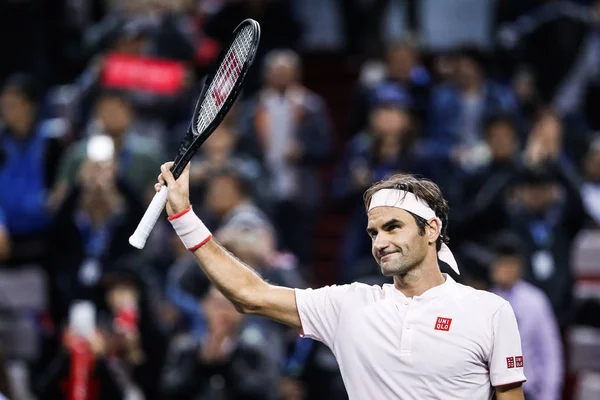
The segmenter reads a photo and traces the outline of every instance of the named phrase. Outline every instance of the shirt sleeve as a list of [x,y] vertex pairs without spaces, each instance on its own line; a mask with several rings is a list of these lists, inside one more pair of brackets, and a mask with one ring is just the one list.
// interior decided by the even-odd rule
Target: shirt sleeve
[[350,285],[332,286],[327,286],[317,289],[295,289],[297,307],[301,322],[302,327],[301,336],[310,338],[322,342],[331,348],[333,344],[337,330],[342,303],[345,295],[350,287]]
[[524,361],[522,353],[521,340],[515,315],[513,309],[507,301],[498,309],[492,319],[493,338],[491,354],[489,362],[490,376],[491,383],[494,387],[519,382],[525,382],[526,378],[523,371]]

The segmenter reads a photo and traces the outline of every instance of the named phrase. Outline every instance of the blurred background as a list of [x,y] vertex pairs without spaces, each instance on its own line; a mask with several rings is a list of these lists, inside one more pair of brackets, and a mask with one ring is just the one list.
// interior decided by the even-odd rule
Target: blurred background
[[0,399],[119,399],[346,399],[336,360],[326,347],[272,321],[240,315],[209,283],[163,217],[142,252],[130,247],[128,240],[150,200],[161,163],[171,160],[187,127],[202,78],[237,24],[249,17],[259,20],[263,32],[258,57],[239,100],[223,123],[198,152],[192,163],[192,203],[221,243],[272,283],[293,287],[314,287],[358,281],[380,284],[386,282],[372,258],[361,194],[371,183],[399,172],[418,174],[438,182],[450,204],[450,244],[461,265],[460,282],[504,296],[514,308],[522,336],[528,400],[600,400],[600,86],[600,0],[2,0],[0,8]]

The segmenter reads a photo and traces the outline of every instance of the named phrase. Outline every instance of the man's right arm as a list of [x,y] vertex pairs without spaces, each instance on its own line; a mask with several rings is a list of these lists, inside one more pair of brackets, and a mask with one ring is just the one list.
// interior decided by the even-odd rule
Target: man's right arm
[[301,323],[297,308],[295,293],[293,289],[271,285],[263,280],[257,273],[240,261],[215,241],[212,239],[194,251],[194,256],[206,274],[220,291],[235,305],[237,310],[243,313],[261,315],[301,330]]
[[281,322],[297,329],[301,329],[301,323],[297,308],[294,290],[268,284],[254,271],[243,263],[217,243],[199,218],[194,213],[190,204],[189,195],[189,179],[190,163],[176,181],[170,171],[173,163],[169,162],[161,166],[161,170],[155,190],[160,191],[165,182],[168,186],[168,197],[166,208],[169,219],[175,230],[187,249],[193,252],[194,256],[208,277],[215,285],[236,307],[241,312],[264,316]]

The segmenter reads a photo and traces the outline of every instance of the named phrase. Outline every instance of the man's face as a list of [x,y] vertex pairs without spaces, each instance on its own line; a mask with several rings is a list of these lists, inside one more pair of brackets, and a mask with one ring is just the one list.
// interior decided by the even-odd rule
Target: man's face
[[372,254],[380,266],[383,275],[387,276],[402,275],[410,271],[420,264],[427,255],[428,247],[428,235],[419,235],[419,229],[413,216],[405,210],[394,207],[377,207],[369,212],[367,231],[372,240]]
[[521,189],[521,195],[520,199],[522,203],[529,212],[536,214],[544,212],[556,202],[560,195],[560,187],[556,184],[552,183],[540,184],[532,184],[522,185]]
[[223,216],[242,201],[242,196],[239,187],[240,184],[235,177],[229,176],[218,176],[211,179],[209,182],[206,195],[206,200],[208,208],[214,213],[219,216]]
[[21,132],[19,128],[23,127],[25,124],[30,123],[33,119],[33,105],[20,93],[16,90],[7,89],[0,95],[0,117],[8,127],[14,130],[16,134],[30,133],[28,132]]
[[492,274],[491,278],[493,283],[504,288],[510,288],[516,283],[520,276],[521,266],[521,261],[519,257],[515,256],[501,256],[494,261],[492,265]]
[[293,63],[285,57],[280,57],[274,60],[267,73],[266,80],[269,85],[278,90],[284,90],[296,81],[297,72]]
[[487,136],[487,141],[492,153],[492,158],[497,161],[502,161],[511,159],[517,149],[517,141],[516,134],[510,125],[503,123],[498,123],[490,127]]
[[128,130],[133,119],[132,110],[125,102],[116,98],[108,97],[101,100],[100,101],[97,107],[97,115],[105,131],[105,133],[113,137],[119,137],[124,134]]
[[482,77],[482,73],[479,68],[475,61],[467,57],[460,57],[457,63],[457,78],[459,85],[464,86],[470,86],[474,84],[480,83]]
[[229,300],[215,288],[212,286],[202,303],[204,311],[210,328],[213,332],[217,331],[221,333],[227,333],[231,334],[235,332],[243,318],[243,314],[240,314]]
[[400,80],[408,80],[410,77],[411,71],[416,63],[416,56],[414,51],[408,47],[401,47],[389,51],[387,55],[387,61],[388,73],[394,78]]

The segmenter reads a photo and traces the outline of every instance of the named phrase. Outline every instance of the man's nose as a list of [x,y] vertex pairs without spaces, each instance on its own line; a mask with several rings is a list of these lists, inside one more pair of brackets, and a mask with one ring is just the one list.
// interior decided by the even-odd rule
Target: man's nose
[[378,234],[374,242],[374,246],[376,250],[380,251],[386,249],[390,244],[389,240],[388,239],[385,234]]

